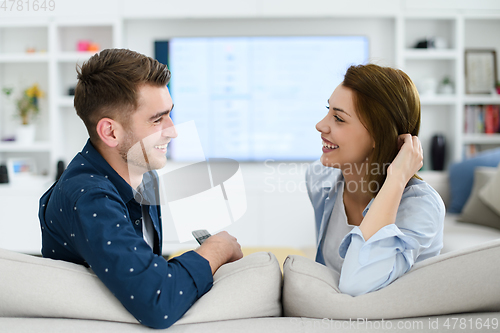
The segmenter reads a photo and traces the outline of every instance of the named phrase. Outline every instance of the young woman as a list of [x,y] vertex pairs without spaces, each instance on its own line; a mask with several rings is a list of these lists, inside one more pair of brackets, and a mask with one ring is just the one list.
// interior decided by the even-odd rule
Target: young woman
[[306,174],[308,193],[314,208],[318,240],[316,261],[326,265],[339,275],[339,288],[341,292],[356,296],[383,288],[408,271],[414,263],[439,254],[442,247],[443,225],[445,210],[444,204],[438,193],[415,174],[423,166],[423,154],[418,135],[420,124],[420,104],[418,92],[409,77],[400,70],[370,64],[349,67],[343,82],[334,91],[328,101],[328,114],[315,127],[322,135],[323,153],[319,161],[312,163]]

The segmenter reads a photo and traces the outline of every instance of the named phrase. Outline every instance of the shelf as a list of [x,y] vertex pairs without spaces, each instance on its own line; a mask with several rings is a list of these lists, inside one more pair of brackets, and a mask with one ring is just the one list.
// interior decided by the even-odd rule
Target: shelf
[[57,55],[57,60],[61,62],[76,62],[88,60],[90,57],[97,53],[98,52],[64,52]]
[[29,21],[23,21],[16,19],[12,21],[8,22],[4,21],[0,21],[0,29],[15,29],[24,28],[22,29],[29,28],[47,28],[49,24],[47,20],[41,19],[43,20],[38,20],[38,22],[31,18]]
[[496,94],[497,95],[491,94],[487,94],[483,95],[465,95],[464,99],[464,103],[467,105],[476,105],[478,104],[483,105],[496,104],[500,104],[500,95]]
[[431,96],[421,95],[420,97],[421,105],[455,105],[457,102],[457,96],[455,95],[443,95],[437,94],[433,96]]
[[0,63],[39,63],[48,62],[49,58],[48,54],[46,53],[7,53],[5,54],[1,54],[0,57]]
[[437,49],[404,49],[403,56],[407,59],[423,60],[427,59],[431,60],[440,59],[445,59],[454,60],[458,58],[458,51],[451,49],[445,49],[441,50]]
[[36,142],[32,144],[29,145],[16,143],[15,141],[11,142],[0,142],[0,152],[47,152],[51,151],[51,147],[50,143],[46,142]]
[[464,144],[500,144],[500,134],[464,134],[463,141]]
[[4,195],[18,195],[27,194],[26,191],[29,191],[29,194],[33,194],[38,195],[42,194],[50,187],[54,180],[53,181],[52,177],[37,175],[27,176],[24,178],[6,183],[0,184],[0,196]]

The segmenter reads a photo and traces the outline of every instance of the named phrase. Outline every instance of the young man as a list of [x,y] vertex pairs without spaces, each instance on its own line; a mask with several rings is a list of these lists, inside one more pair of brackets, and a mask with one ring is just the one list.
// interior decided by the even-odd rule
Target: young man
[[94,272],[135,318],[144,325],[156,328],[167,328],[179,319],[195,301],[212,287],[213,274],[221,265],[242,258],[242,252],[235,238],[224,232],[208,238],[199,248],[167,261],[161,256],[162,240],[161,212],[159,207],[156,172],[150,170],[162,168],[166,162],[166,146],[177,134],[170,117],[173,104],[166,85],[171,77],[166,66],[153,59],[129,50],[121,49],[107,49],[93,56],[78,70],[78,82],[75,92],[75,109],[86,125],[90,138],[81,152],[77,154],[61,177],[41,198],[39,215],[42,232],[42,253],[44,257],[73,262],[91,267]]

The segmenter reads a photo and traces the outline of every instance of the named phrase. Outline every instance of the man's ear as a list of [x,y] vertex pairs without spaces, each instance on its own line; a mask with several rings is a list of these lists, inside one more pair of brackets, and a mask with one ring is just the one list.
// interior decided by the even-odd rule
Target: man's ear
[[120,124],[113,120],[109,118],[103,118],[96,124],[96,130],[102,142],[109,147],[115,148],[119,143],[119,139],[122,128]]

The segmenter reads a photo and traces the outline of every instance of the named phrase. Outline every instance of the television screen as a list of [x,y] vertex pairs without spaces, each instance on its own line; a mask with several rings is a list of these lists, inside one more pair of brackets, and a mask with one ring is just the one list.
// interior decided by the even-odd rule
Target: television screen
[[[346,70],[350,65],[366,63],[368,58],[368,39],[362,36],[324,36],[320,37],[305,36],[301,37],[227,37],[177,38],[156,42],[156,57],[160,62],[167,63],[172,73],[169,89],[175,106],[172,116],[175,125],[193,121],[206,158],[230,158],[240,161],[286,161],[315,160],[321,155],[321,137],[314,125],[325,116],[327,101],[336,86],[341,83]],[[190,141],[174,140],[170,144],[170,159],[177,161],[196,161]]]

